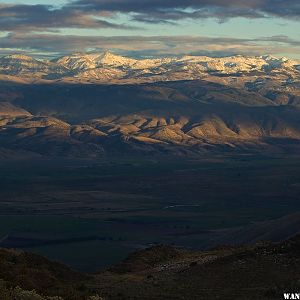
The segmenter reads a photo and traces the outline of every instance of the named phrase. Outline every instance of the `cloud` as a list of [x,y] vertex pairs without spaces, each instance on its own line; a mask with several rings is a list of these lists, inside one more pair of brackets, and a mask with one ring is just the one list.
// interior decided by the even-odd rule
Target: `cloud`
[[145,22],[162,22],[190,18],[195,19],[212,18],[216,18],[223,21],[229,18],[241,17],[248,18],[258,18],[279,17],[300,20],[300,2],[296,0],[207,0],[138,0],[77,0],[68,6],[87,11],[98,11],[121,12],[131,14],[134,20]]
[[151,36],[147,37],[141,36],[122,36],[112,37],[90,36],[65,35],[51,34],[32,34],[10,33],[0,39],[0,53],[5,54],[12,52],[16,52],[16,49],[21,49],[28,53],[47,53],[51,56],[56,56],[70,53],[71,52],[89,51],[93,52],[100,51],[111,50],[116,53],[124,55],[139,56],[183,55],[187,54],[217,56],[236,55],[234,54],[254,55],[269,54],[280,55],[283,53],[289,53],[294,54],[299,53],[300,47],[300,41],[294,40],[285,36],[263,37],[255,39],[223,38],[200,37],[186,36]]
[[39,31],[43,30],[52,31],[58,30],[62,28],[82,28],[95,29],[102,28],[133,29],[133,27],[115,23],[115,16],[119,13],[127,14],[132,20],[147,23],[175,23],[182,19],[198,19],[215,18],[222,22],[230,18],[241,17],[252,19],[261,18],[277,17],[300,20],[300,2],[295,0],[183,0],[93,0],[74,0],[62,6],[58,7],[48,5],[0,4],[0,27],[2,31]]
[[273,17],[287,19],[300,20],[300,1],[295,0],[147,0],[71,0],[64,5],[58,6],[46,5],[0,4],[0,32],[9,32],[6,36],[0,37],[0,52],[5,53],[19,50],[37,53],[68,53],[74,51],[99,51],[111,49],[119,53],[137,55],[179,55],[183,53],[218,55],[241,54],[255,54],[268,53],[272,54],[289,53],[293,56],[299,56],[299,41],[293,40],[286,36],[276,36],[257,39],[214,38],[204,37],[183,37],[151,36],[147,37],[131,36],[108,37],[71,35],[60,35],[61,29],[77,28],[82,29],[100,29],[107,28],[132,30],[137,28],[135,22],[127,24],[120,24],[118,16],[121,13],[126,15],[131,20],[144,23],[157,23],[176,24],[183,19],[201,19],[214,18],[221,22],[231,18],[241,17],[252,19]]
[[55,31],[61,28],[110,28],[127,29],[131,27],[120,24],[112,23],[102,18],[107,17],[107,13],[95,11],[93,13],[87,12],[74,8],[66,7],[54,9],[52,6],[46,5],[0,5],[0,27],[2,31],[33,31],[50,30]]

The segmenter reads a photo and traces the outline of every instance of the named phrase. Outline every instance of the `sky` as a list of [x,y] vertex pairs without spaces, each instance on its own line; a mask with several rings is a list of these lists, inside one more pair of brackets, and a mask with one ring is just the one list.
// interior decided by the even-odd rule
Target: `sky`
[[0,55],[19,53],[40,57],[55,57],[75,52],[96,52],[109,51],[118,54],[136,57],[146,57],[182,55],[196,55],[223,56],[240,54],[245,55],[263,55],[268,54],[280,57],[284,56],[294,59],[300,59],[300,0],[51,0],[0,0]]

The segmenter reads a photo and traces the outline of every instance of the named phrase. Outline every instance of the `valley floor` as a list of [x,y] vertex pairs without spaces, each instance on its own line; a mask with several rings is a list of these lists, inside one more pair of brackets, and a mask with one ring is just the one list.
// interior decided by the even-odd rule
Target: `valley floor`
[[12,300],[15,294],[25,294],[34,289],[40,298],[29,298],[54,300],[45,296],[61,296],[65,300],[170,299],[282,299],[284,292],[297,292],[300,288],[298,280],[300,267],[299,253],[300,203],[300,156],[240,155],[211,155],[196,159],[116,158],[93,160],[39,159],[33,160],[0,160],[0,167],[0,280],[0,300]]
[[300,157],[235,155],[226,157],[212,156],[194,160],[121,159],[112,158],[108,160],[69,160],[1,161],[0,190],[0,247],[19,248],[41,254],[82,271],[98,271],[119,262],[133,251],[158,244],[165,244],[194,249],[207,249],[222,244],[253,244],[260,240],[280,241],[298,233],[300,221],[300,205],[299,201],[300,185]]

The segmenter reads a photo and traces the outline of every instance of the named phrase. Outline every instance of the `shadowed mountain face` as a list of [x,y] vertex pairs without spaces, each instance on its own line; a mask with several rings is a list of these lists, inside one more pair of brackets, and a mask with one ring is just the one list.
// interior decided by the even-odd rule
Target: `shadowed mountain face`
[[300,79],[299,62],[268,56],[253,57],[237,56],[221,58],[213,58],[198,56],[189,56],[155,59],[133,59],[115,55],[107,52],[98,54],[75,54],[48,61],[40,61],[24,55],[11,55],[0,58],[0,155],[7,157],[18,155],[40,156],[99,157],[110,154],[119,155],[175,155],[194,156],[204,152],[249,151],[293,152],[299,149],[300,128],[299,116],[300,96],[299,87]]
[[212,82],[196,80],[133,85],[97,85],[47,84],[25,85],[3,82],[0,88],[0,137],[1,147],[12,152],[21,151],[34,155],[101,157],[107,154],[154,154],[195,155],[209,151],[260,151],[264,149],[271,151],[297,151],[300,139],[299,103],[281,104],[257,92]]

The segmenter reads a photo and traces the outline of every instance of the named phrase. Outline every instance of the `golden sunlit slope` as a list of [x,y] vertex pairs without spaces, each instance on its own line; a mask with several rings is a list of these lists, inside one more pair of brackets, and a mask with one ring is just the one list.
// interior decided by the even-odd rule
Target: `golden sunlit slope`
[[168,154],[185,155],[202,153],[206,151],[218,151],[231,150],[236,151],[269,149],[267,151],[297,151],[300,139],[299,109],[297,105],[288,104],[282,105],[256,92],[205,81],[183,81],[176,82],[134,85],[71,85],[67,84],[47,85],[21,85],[3,84],[0,88],[0,142],[6,149],[28,151],[44,155],[101,157],[105,154]]

